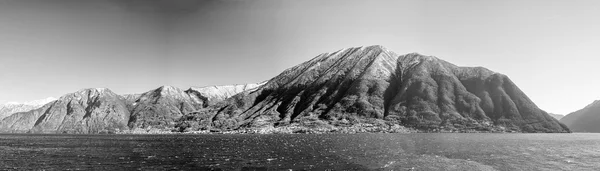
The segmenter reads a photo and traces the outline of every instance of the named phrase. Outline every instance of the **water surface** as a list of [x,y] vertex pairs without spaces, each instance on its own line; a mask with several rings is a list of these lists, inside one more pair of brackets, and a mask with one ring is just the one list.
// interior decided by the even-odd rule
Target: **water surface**
[[270,170],[441,170],[600,170],[600,134],[435,134],[332,134],[328,135],[300,134],[249,135],[46,135],[8,134],[0,135],[0,170],[10,169],[25,170],[90,170]]

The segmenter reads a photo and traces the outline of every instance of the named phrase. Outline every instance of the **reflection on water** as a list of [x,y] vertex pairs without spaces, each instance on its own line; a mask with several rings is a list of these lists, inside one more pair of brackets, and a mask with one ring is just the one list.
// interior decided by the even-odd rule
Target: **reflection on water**
[[332,169],[337,170],[599,170],[600,166],[597,158],[600,154],[600,134],[389,134],[311,135],[299,134],[293,135],[277,134],[275,135],[0,135],[0,169],[36,170],[49,169],[83,169],[112,170],[116,169],[161,170],[318,170]]

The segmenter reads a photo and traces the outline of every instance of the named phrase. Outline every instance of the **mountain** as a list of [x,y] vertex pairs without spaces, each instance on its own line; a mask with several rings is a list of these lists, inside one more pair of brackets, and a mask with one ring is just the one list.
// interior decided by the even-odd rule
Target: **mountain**
[[600,132],[600,100],[597,100],[582,109],[571,113],[563,117],[560,121],[566,125],[574,132]]
[[246,84],[226,85],[218,86],[196,87],[192,87],[186,91],[195,101],[199,103],[203,103],[205,107],[210,105],[224,100],[228,98],[241,92],[250,90],[258,87],[266,83],[266,82],[255,84]]
[[48,98],[21,103],[15,102],[10,102],[3,105],[0,105],[0,120],[11,115],[12,114],[20,112],[30,111],[31,110],[36,109],[44,105],[58,99],[51,97]]
[[191,88],[186,91],[170,86],[165,86],[140,94],[133,94],[117,95],[108,89],[100,88],[83,90],[65,95],[58,99],[51,98],[25,103],[12,103],[1,106],[3,116],[0,120],[0,132],[6,132],[23,133],[27,132],[36,133],[106,133],[127,130],[134,128],[166,130],[170,131],[174,126],[175,121],[184,115],[205,107],[208,103],[215,103],[243,91],[257,87],[260,84],[248,84],[246,85],[237,85],[215,86],[200,88]]
[[[153,90],[149,91],[140,95],[133,101],[131,111],[131,116],[129,120],[129,128],[160,128],[162,129],[167,128],[173,128],[175,121],[185,114],[195,111],[198,109],[202,108],[202,104],[194,100],[190,95],[178,88],[169,86],[163,86]],[[135,97],[127,97],[130,99]]]
[[210,104],[214,104],[241,92],[254,89],[262,84],[246,84],[244,85],[235,85],[213,86],[196,88],[192,87],[185,91],[175,87],[169,86],[163,86],[142,94],[134,94],[122,95],[125,99],[131,114],[129,122],[130,128],[151,128],[168,129],[173,128],[176,121],[184,115],[206,107]]
[[561,120],[564,116],[565,115],[558,114],[548,113],[549,115],[556,119],[560,121],[560,118]]
[[398,55],[381,46],[370,46],[344,49],[331,53],[324,53],[306,62],[288,69],[256,89],[243,92],[203,110],[184,117],[177,126],[181,130],[217,129],[224,130],[235,130],[259,127],[284,127],[290,125],[321,125],[329,128],[344,125],[380,125],[384,127],[399,125],[420,130],[479,131],[553,132],[569,132],[568,128],[539,108],[505,75],[480,67],[459,67],[436,57],[414,53],[403,55]]
[[45,105],[40,108],[26,112],[16,113],[3,119],[0,124],[0,131],[5,132],[57,133],[94,133],[113,132],[128,129],[127,124],[130,114],[126,107],[125,100],[120,96],[107,89],[101,88],[95,89],[86,89],[65,95],[54,101]]

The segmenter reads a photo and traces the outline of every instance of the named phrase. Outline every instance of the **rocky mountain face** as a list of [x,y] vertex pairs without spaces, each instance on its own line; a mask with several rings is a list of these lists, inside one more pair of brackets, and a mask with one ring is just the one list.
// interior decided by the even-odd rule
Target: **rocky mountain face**
[[182,130],[216,129],[227,130],[265,126],[278,127],[296,123],[316,123],[335,126],[367,123],[384,123],[388,125],[400,125],[421,130],[440,130],[457,131],[466,130],[536,132],[569,132],[568,128],[539,108],[506,76],[481,67],[459,67],[435,57],[415,53],[403,55],[398,55],[380,46],[343,49],[333,53],[322,54],[308,61],[284,71],[261,86],[249,91],[242,92],[222,102],[183,118],[178,126]]
[[202,108],[202,103],[194,100],[190,95],[178,88],[167,86],[163,86],[142,94],[133,101],[127,100],[131,102],[131,116],[129,120],[129,128],[146,128],[150,127],[159,128],[173,128],[176,120],[177,120],[185,114],[195,111],[198,109]]
[[163,86],[142,94],[135,94],[123,95],[129,108],[131,113],[131,117],[129,121],[130,128],[147,128],[152,127],[162,129],[166,129],[173,128],[176,121],[184,115],[206,107],[212,104],[219,102],[236,94],[244,91],[254,89],[261,84],[246,84],[244,85],[235,85],[215,86],[203,87],[199,88],[193,87],[185,91],[175,87],[169,86]]
[[582,109],[569,114],[559,120],[566,125],[574,132],[600,132],[600,100],[597,100]]
[[192,87],[186,91],[194,100],[199,103],[203,103],[203,106],[206,107],[226,99],[241,92],[250,90],[258,87],[266,83],[266,82],[255,84],[244,84],[228,85],[218,86],[196,87]]
[[17,113],[3,119],[0,123],[0,131],[5,132],[10,132],[51,133],[96,133],[111,132],[128,129],[127,124],[130,115],[123,98],[107,89],[85,89],[80,91],[62,96],[57,100],[52,102],[32,111]]
[[0,120],[15,113],[22,112],[24,112],[39,108],[48,103],[57,100],[56,98],[50,97],[49,98],[37,100],[21,103],[13,102],[2,105],[0,105]]
[[325,53],[299,65],[288,69],[266,82],[256,84],[191,88],[185,91],[174,87],[165,86],[140,94],[118,95],[107,89],[87,89],[66,95],[36,109],[14,113],[0,121],[0,132],[65,133],[94,133],[113,132],[132,129],[156,129],[169,130],[175,127],[181,131],[200,130],[240,130],[246,128],[280,128],[300,125],[312,129],[335,130],[342,127],[362,130],[369,132],[380,130],[394,132],[405,127],[416,130],[455,132],[485,131],[492,132],[569,132],[568,128],[539,108],[506,76],[481,67],[459,67],[435,57],[414,53],[403,55],[398,55],[380,46],[363,47],[343,49],[333,53]]
[[103,88],[93,89],[87,89],[65,95],[59,99],[49,99],[19,104],[13,103],[2,106],[2,118],[0,118],[0,132],[30,133],[106,133],[127,130],[134,128],[168,130],[173,129],[175,122],[184,115],[205,107],[208,103],[215,103],[243,91],[255,88],[259,84],[250,84],[246,85],[217,86],[201,88],[191,88],[186,91],[170,86],[165,86],[140,94],[117,95],[111,91]]
[[560,121],[560,118],[561,120],[564,116],[564,115],[549,113],[548,112],[549,115],[556,119]]

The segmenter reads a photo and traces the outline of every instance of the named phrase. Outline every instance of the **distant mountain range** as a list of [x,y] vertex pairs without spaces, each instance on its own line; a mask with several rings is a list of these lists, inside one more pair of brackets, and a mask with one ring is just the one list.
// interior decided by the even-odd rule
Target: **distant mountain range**
[[556,119],[560,121],[560,119],[564,117],[565,115],[558,114],[548,113],[549,115]]
[[[266,83],[266,82],[255,84],[244,84],[230,85],[216,86],[196,87],[192,87],[185,91],[189,94],[197,101],[203,101],[218,102],[244,91],[254,89]],[[204,104],[204,108],[205,107],[212,104]]]
[[23,112],[32,110],[40,107],[44,105],[58,99],[51,97],[48,98],[21,103],[17,102],[11,102],[1,105],[0,106],[0,120],[1,120],[6,117],[18,112]]
[[565,124],[574,132],[600,132],[600,100],[597,100],[582,109],[571,113],[559,120]]
[[166,85],[140,94],[118,95],[106,88],[86,89],[68,94],[48,103],[9,112],[0,122],[0,132],[27,133],[105,133],[147,131],[153,130],[170,131],[231,131],[254,130],[284,130],[294,132],[400,132],[408,130],[431,132],[570,132],[569,128],[539,108],[505,75],[480,67],[459,67],[436,57],[414,53],[403,55],[398,55],[381,46],[368,46],[343,49],[332,53],[324,53],[306,62],[288,69],[268,81],[256,84],[195,87],[184,90]]
[[[202,108],[213,100],[221,100],[246,89],[237,86],[248,87],[256,86],[255,84],[247,85],[225,86],[214,86],[210,88],[197,88],[200,90],[193,90],[183,91],[176,87],[165,86],[140,94],[118,95],[106,88],[97,88],[85,89],[65,95],[57,99],[52,98],[23,104],[17,104],[13,103],[4,105],[2,109],[8,113],[0,122],[0,132],[21,133],[84,133],[88,134],[101,133],[111,133],[134,129],[152,129],[169,130],[173,128],[176,120],[185,114]],[[222,94],[213,89],[222,90]],[[204,96],[206,93],[213,96]]]

